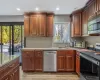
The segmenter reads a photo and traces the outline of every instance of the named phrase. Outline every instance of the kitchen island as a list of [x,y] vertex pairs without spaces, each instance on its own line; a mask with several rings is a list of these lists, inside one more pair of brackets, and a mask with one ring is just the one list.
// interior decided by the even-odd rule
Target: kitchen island
[[20,80],[19,75],[19,56],[17,55],[7,55],[1,54],[2,57],[0,59],[0,80]]

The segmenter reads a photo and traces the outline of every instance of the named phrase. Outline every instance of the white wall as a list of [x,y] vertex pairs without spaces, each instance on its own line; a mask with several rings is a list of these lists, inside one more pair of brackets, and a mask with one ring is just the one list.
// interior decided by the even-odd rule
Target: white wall
[[17,15],[9,16],[11,15],[7,16],[0,16],[0,22],[24,22],[24,15]]

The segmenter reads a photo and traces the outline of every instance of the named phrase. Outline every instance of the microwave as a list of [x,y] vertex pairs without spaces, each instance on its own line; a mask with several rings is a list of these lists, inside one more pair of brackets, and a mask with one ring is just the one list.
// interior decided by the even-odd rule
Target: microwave
[[99,20],[97,19],[94,20],[89,22],[88,25],[88,34],[100,34],[100,17]]

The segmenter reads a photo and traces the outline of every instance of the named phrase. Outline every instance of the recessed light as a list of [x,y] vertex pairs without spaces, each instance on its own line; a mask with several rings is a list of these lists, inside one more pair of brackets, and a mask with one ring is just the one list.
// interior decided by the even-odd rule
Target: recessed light
[[20,8],[16,8],[18,12],[19,10],[20,12]]
[[55,9],[58,11],[61,9],[58,7]]
[[37,11],[40,9],[37,7],[34,9]]

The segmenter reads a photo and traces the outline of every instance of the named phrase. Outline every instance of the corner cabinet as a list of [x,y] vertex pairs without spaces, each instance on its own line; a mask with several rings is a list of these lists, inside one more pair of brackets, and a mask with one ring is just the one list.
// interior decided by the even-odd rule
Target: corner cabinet
[[51,37],[53,33],[53,15],[52,15],[48,13],[29,13],[31,14],[26,14],[28,15],[24,17],[24,33],[25,37],[30,36],[34,36],[47,37]]
[[79,11],[72,14],[72,25],[71,30],[72,34],[71,37],[81,37],[82,35],[82,19],[81,21],[82,16],[81,11]]

